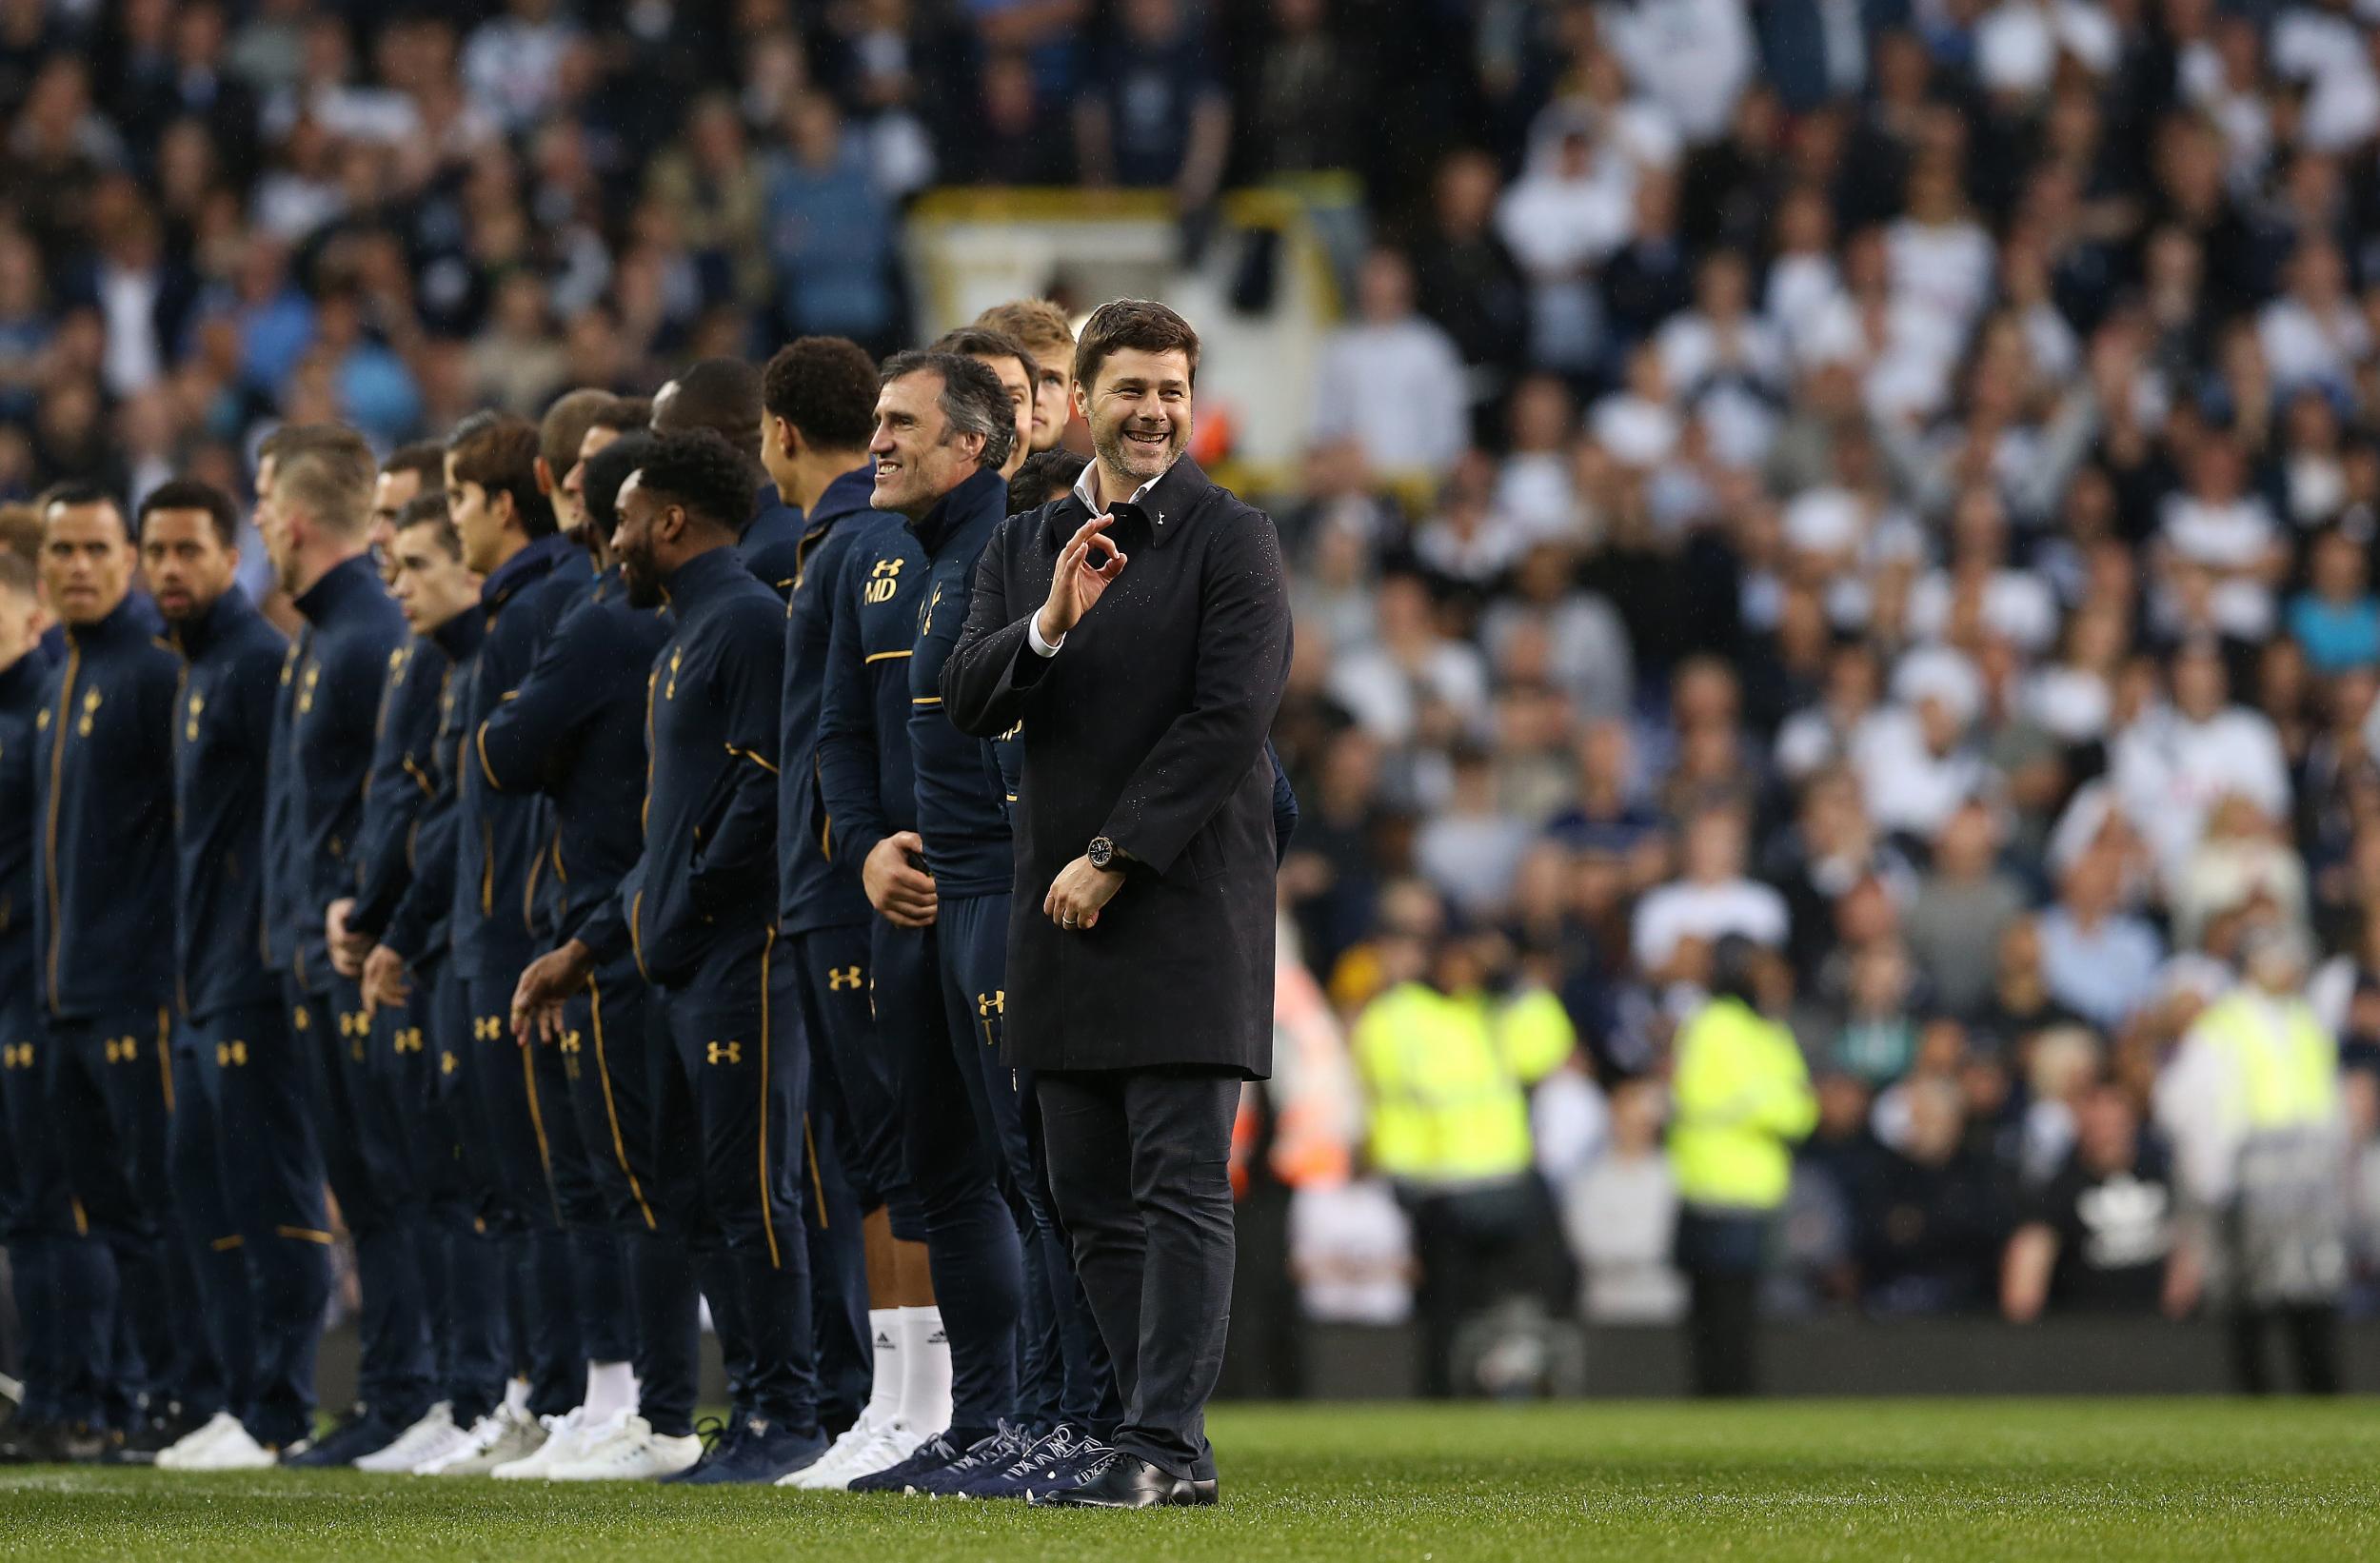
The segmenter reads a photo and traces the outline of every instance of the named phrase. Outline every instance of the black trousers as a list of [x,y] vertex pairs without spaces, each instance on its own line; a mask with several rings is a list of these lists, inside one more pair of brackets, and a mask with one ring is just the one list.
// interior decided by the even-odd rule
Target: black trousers
[[1509,1292],[1532,1290],[1526,1283],[1527,1251],[1534,1234],[1549,1217],[1526,1177],[1499,1183],[1453,1191],[1412,1188],[1400,1190],[1400,1200],[1412,1222],[1414,1247],[1420,1273],[1415,1302],[1423,1339],[1423,1394],[1442,1399],[1456,1394],[1455,1354],[1458,1331],[1476,1314]]
[[1726,1397],[1748,1395],[1757,1391],[1757,1295],[1770,1220],[1755,1213],[1688,1208],[1681,1212],[1676,1241],[1677,1258],[1690,1282],[1689,1342],[1693,1390],[1697,1395]]
[[1113,1444],[1179,1478],[1211,1479],[1216,1472],[1204,1433],[1204,1410],[1220,1377],[1228,1328],[1236,1244],[1228,1164],[1231,1130],[1242,1083],[1237,1073],[1200,1069],[1042,1072],[1036,1078],[1051,1187],[1091,1311],[1112,1361],[1122,1412]]
[[2270,1394],[2272,1388],[2265,1348],[2271,1325],[2280,1323],[2293,1362],[2298,1389],[2308,1395],[2334,1395],[2339,1390],[2338,1349],[2339,1311],[2333,1304],[2301,1304],[2264,1307],[2235,1306],[2227,1319],[2234,1384],[2239,1393],[2255,1395]]

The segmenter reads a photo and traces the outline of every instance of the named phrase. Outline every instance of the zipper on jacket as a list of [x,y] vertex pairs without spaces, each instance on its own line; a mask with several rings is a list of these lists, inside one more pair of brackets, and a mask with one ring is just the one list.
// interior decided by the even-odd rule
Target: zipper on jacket
[[57,860],[63,758],[80,659],[79,645],[69,636],[69,655],[63,682],[59,707],[53,721],[50,806],[47,819],[45,863],[50,914],[49,995],[52,1015],[61,1014],[59,978],[61,941],[61,896]]

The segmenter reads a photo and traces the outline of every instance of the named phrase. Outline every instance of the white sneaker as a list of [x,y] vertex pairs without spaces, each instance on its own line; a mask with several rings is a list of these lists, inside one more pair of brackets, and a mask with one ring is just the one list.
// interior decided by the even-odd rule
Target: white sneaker
[[566,1462],[557,1461],[544,1473],[550,1481],[651,1481],[673,1475],[693,1466],[703,1455],[702,1440],[696,1435],[670,1436],[656,1434],[643,1416],[629,1414],[608,1420],[597,1434],[583,1440],[578,1455]]
[[546,1435],[543,1444],[523,1457],[493,1469],[487,1474],[496,1478],[513,1480],[545,1479],[554,1464],[574,1459],[586,1446],[589,1434],[597,1431],[586,1422],[583,1405],[560,1415],[548,1415],[539,1418]]
[[486,1475],[497,1467],[524,1458],[541,1447],[548,1434],[524,1413],[505,1404],[474,1423],[463,1444],[446,1456],[417,1468],[416,1474],[434,1476]]
[[450,1402],[439,1401],[387,1447],[356,1460],[353,1468],[368,1474],[408,1474],[429,1457],[444,1432],[454,1429]]
[[425,1439],[421,1447],[421,1457],[412,1465],[407,1468],[407,1473],[414,1475],[428,1474],[428,1469],[454,1457],[471,1445],[473,1429],[462,1426],[449,1418],[445,1426]]
[[817,1462],[779,1479],[777,1486],[813,1491],[838,1478],[848,1479],[847,1465],[856,1452],[871,1443],[883,1427],[870,1413],[863,1413],[863,1417],[835,1440]]
[[244,1425],[235,1420],[201,1449],[187,1454],[171,1469],[184,1472],[226,1472],[271,1469],[279,1464],[277,1454],[259,1443]]
[[886,1470],[909,1458],[924,1441],[924,1436],[897,1418],[879,1430],[867,1442],[854,1449],[840,1471],[809,1486],[812,1491],[844,1491],[858,1478]]
[[228,1411],[219,1411],[208,1421],[158,1454],[153,1464],[160,1470],[183,1470],[187,1461],[228,1432],[244,1426]]

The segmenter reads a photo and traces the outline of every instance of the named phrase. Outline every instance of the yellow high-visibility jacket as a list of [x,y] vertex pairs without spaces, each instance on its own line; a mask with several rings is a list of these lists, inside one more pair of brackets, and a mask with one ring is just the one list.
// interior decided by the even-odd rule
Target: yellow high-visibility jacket
[[1816,1124],[1817,1106],[1801,1052],[1789,1028],[1764,1018],[1738,999],[1721,998],[1708,1003],[1679,1031],[1672,1086],[1674,1113],[1668,1147],[1681,1199],[1690,1204],[1755,1211],[1773,1210],[1783,1203],[1791,1177],[1791,1144],[1806,1137]]

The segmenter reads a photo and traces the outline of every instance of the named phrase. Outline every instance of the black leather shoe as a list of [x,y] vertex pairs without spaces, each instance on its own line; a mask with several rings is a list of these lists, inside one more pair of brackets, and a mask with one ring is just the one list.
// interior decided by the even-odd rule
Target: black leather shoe
[[1142,1509],[1156,1507],[1215,1505],[1218,1501],[1218,1484],[1214,1479],[1193,1480],[1175,1477],[1135,1455],[1119,1454],[1105,1469],[1078,1487],[1032,1498],[1034,1504],[1111,1509]]

